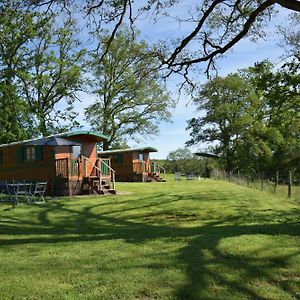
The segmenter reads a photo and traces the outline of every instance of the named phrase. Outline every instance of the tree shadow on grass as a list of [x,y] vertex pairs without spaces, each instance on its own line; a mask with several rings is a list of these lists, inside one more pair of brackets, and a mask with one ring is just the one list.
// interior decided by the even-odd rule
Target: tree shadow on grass
[[[176,258],[186,275],[186,281],[174,291],[173,297],[179,299],[216,299],[219,293],[219,298],[224,300],[222,292],[229,291],[238,297],[250,299],[269,299],[249,283],[259,281],[267,282],[291,297],[296,298],[296,277],[285,280],[279,280],[275,273],[277,268],[287,268],[289,259],[299,255],[300,251],[293,250],[288,254],[281,254],[280,250],[261,256],[253,255],[251,251],[232,253],[227,252],[220,246],[221,242],[227,239],[235,239],[247,236],[258,236],[263,235],[271,237],[286,235],[291,237],[300,235],[300,227],[299,220],[300,210],[296,209],[279,212],[266,211],[258,217],[256,224],[250,224],[246,221],[253,220],[254,214],[249,211],[239,215],[228,216],[219,220],[209,221],[203,226],[185,227],[166,225],[157,225],[141,222],[141,219],[113,216],[109,214],[127,213],[135,210],[155,207],[158,211],[154,214],[159,214],[158,206],[183,200],[184,196],[180,195],[158,202],[152,201],[150,197],[145,197],[132,207],[117,208],[109,212],[97,213],[97,208],[104,204],[83,205],[81,209],[74,209],[63,201],[52,202],[35,210],[28,210],[28,215],[25,220],[17,217],[8,216],[0,220],[0,234],[14,236],[25,235],[22,239],[17,238],[1,239],[1,247],[37,243],[76,242],[110,240],[123,240],[128,243],[135,243],[139,244],[149,241],[164,238],[184,239],[185,246],[179,249]],[[220,269],[230,272],[235,272],[239,275],[232,277],[219,271]],[[274,223],[274,218],[279,216],[283,219],[281,223]],[[59,217],[53,221],[50,216],[56,215]],[[156,265],[157,268],[164,270],[164,266]],[[38,212],[38,218],[32,221]],[[220,291],[212,290],[222,287]]]

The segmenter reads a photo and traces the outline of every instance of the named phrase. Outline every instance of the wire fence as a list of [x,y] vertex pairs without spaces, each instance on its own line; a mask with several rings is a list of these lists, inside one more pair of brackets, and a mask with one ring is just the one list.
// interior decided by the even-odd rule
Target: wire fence
[[256,175],[249,176],[238,173],[227,173],[224,171],[216,170],[212,170],[209,177],[219,180],[223,180],[252,188],[276,194],[281,196],[295,199],[300,201],[300,177],[295,175],[291,171],[286,175],[282,175],[278,172],[272,176],[267,177],[262,175]]

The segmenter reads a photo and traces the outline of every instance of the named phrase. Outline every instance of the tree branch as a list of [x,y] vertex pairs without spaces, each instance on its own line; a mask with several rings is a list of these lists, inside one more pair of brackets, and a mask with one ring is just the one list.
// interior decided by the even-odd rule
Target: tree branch
[[225,0],[215,0],[211,5],[204,13],[197,26],[192,33],[182,40],[181,44],[174,50],[170,57],[165,63],[169,65],[172,65],[174,62],[177,56],[188,44],[199,32],[203,26],[206,20],[214,9],[218,4],[224,1]]
[[[251,26],[255,21],[258,15],[269,7],[273,5],[274,5],[275,1],[273,0],[267,0],[267,1],[263,3],[256,9],[251,13],[248,19],[245,23],[242,30],[229,42],[224,46],[212,52],[208,55],[204,56],[194,59],[190,59],[184,60],[180,62],[175,63],[171,62],[177,57],[174,58],[175,50],[172,56],[172,61],[171,58],[164,62],[170,67],[170,68],[179,66],[187,66],[189,65],[212,60],[215,57],[219,54],[223,54],[231,48],[237,43],[244,37],[245,37],[251,27]],[[178,53],[181,51],[177,52]]]
[[294,0],[279,0],[275,1],[276,3],[285,8],[296,11],[300,12],[300,1]]

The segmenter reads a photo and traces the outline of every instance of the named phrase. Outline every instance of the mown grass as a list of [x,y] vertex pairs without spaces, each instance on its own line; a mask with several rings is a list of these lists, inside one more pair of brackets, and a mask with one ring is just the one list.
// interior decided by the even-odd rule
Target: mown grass
[[78,197],[53,200],[44,205],[20,205],[14,208],[4,204],[0,205],[0,263],[1,278],[0,283],[1,299],[300,299],[300,204],[292,200],[276,198],[269,194],[224,182],[210,180],[174,182],[170,177],[167,183],[118,183],[120,195],[103,197]]

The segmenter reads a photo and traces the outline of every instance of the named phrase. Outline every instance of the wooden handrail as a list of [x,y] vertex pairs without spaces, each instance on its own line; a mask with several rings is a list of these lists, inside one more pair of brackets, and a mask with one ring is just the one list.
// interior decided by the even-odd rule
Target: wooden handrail
[[[163,174],[164,178],[165,176],[166,171],[164,167],[160,166],[159,164],[155,162],[151,162],[151,163],[153,166],[157,166],[159,170],[158,171],[159,175],[160,173],[161,168],[163,170]],[[154,169],[153,171],[155,171]]]
[[[100,188],[102,191],[102,173],[103,173],[101,169],[90,161],[88,158],[82,155],[83,160],[84,159],[90,164],[97,170],[99,171],[99,180]],[[100,158],[98,158],[97,161],[100,161],[102,163],[107,167],[108,167],[112,174],[111,181],[112,185],[112,189],[115,189],[115,170],[113,169],[105,162]],[[86,174],[86,171],[85,172]]]
[[[82,155],[82,158],[95,168],[99,171],[99,181],[100,191],[102,191],[102,171],[94,164],[86,157]],[[86,175],[86,169],[85,171],[85,177]]]
[[142,161],[137,161],[139,162],[133,162],[133,170],[138,174],[142,174],[146,172],[148,172],[146,168],[146,162]]
[[112,175],[112,188],[115,189],[115,170],[113,169],[105,162],[100,158],[98,158],[99,161],[107,167],[109,167],[107,168],[111,171]]

